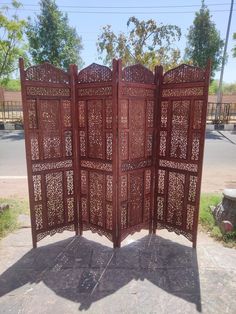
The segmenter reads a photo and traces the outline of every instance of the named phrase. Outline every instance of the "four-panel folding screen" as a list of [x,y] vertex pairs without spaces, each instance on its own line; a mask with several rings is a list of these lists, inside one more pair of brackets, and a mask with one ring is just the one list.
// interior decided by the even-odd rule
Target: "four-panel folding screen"
[[123,68],[120,60],[113,60],[112,69],[101,65],[93,64],[78,72],[76,65],[71,65],[68,73],[47,63],[24,69],[24,61],[20,58],[20,65],[28,177],[33,243],[34,248],[43,237],[65,230],[72,230],[81,235],[83,230],[90,230],[111,239],[115,247],[119,247],[122,240],[127,236],[144,228],[155,234],[156,229],[165,228],[187,237],[196,246],[200,191],[205,131],[210,65],[205,70],[184,64],[163,74],[162,66],[156,67],[155,74],[139,64]]

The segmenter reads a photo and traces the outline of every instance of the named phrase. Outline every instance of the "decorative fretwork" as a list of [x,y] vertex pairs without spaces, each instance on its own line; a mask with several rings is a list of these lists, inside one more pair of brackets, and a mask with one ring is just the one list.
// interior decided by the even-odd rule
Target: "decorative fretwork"
[[92,169],[99,170],[108,171],[108,172],[112,171],[112,164],[107,162],[92,161],[86,160],[81,160],[81,167]]
[[193,112],[194,110],[193,119],[193,128],[195,129],[199,129],[201,128],[202,120],[203,101],[201,100],[195,100],[194,105]]
[[73,170],[68,170],[70,171],[66,171],[66,178],[67,194],[69,195],[73,195],[74,193],[74,175]]
[[129,120],[129,156],[131,159],[138,158],[142,158],[144,157],[145,135],[145,102],[141,100],[137,100],[135,101],[131,100],[129,106],[129,113],[131,118]]
[[85,127],[86,120],[85,105],[85,101],[79,101],[78,104],[78,109],[79,113],[78,111],[79,117],[79,127]]
[[146,170],[145,171],[145,193],[148,194],[151,192],[151,171],[152,170],[148,169]]
[[89,192],[90,212],[90,222],[95,225],[102,226],[103,226],[103,201],[104,181],[104,175],[100,173],[93,172],[89,172]]
[[34,200],[35,202],[40,201],[42,201],[42,190],[41,175],[34,175],[32,176],[33,182],[33,186],[34,196]]
[[108,201],[112,201],[112,181],[113,179],[111,175],[106,175],[106,198]]
[[106,229],[111,230],[112,230],[112,220],[113,208],[111,204],[106,204]]
[[88,222],[88,209],[87,202],[88,204],[87,199],[88,198],[83,197],[81,199],[82,218],[82,219],[84,222]]
[[192,230],[193,228],[194,221],[194,217],[195,207],[193,205],[189,205],[188,203],[187,208],[187,214],[186,229],[188,230]]
[[67,198],[67,206],[68,218],[68,222],[73,222],[74,220],[74,198]]
[[35,222],[36,226],[36,230],[39,230],[43,228],[43,209],[42,204],[37,204],[35,205],[34,206]]
[[159,163],[160,167],[165,167],[178,170],[183,170],[193,172],[197,172],[198,170],[198,165],[196,164],[190,163],[178,162],[166,160],[160,160]]
[[41,129],[45,131],[58,130],[59,128],[59,101],[57,100],[41,100],[40,103],[40,123]]
[[79,88],[78,91],[78,95],[81,96],[107,96],[112,95],[112,87],[108,86],[109,87],[103,87],[85,88]]
[[47,96],[64,97],[69,97],[70,95],[70,89],[68,88],[47,87],[38,87],[28,86],[26,89],[26,91],[27,95],[32,96]]
[[31,133],[30,136],[30,142],[31,154],[31,158],[34,162],[34,160],[38,160],[39,158],[39,145],[38,134],[34,133]]
[[185,64],[183,64],[165,73],[163,80],[163,84],[167,84],[174,83],[174,84],[178,83],[197,82],[201,82],[205,80],[206,76],[205,70],[192,66]]
[[173,101],[172,118],[171,146],[170,155],[170,156],[174,158],[186,159],[187,154],[188,136],[188,132],[189,108],[190,102],[188,101]]
[[48,218],[48,222],[49,226],[53,226],[55,225],[62,224],[64,221],[63,197],[63,187],[62,176],[62,172],[57,172],[53,173],[50,173],[46,174],[46,190],[47,202]]
[[168,118],[168,101],[162,101],[161,104],[161,127],[163,128],[167,128]]
[[36,101],[35,99],[31,99],[27,100],[28,117],[29,128],[31,129],[35,129],[38,128],[37,114]]
[[195,202],[196,198],[196,192],[198,179],[197,176],[190,176],[189,188],[188,201],[191,202]]
[[125,96],[126,96],[145,97],[143,98],[148,97],[153,98],[155,95],[155,90],[146,88],[134,87],[129,87],[125,86],[121,88],[121,94]]
[[165,97],[182,97],[199,96],[203,96],[204,91],[203,88],[204,87],[190,87],[192,88],[187,88],[163,89],[162,96]]
[[147,126],[148,128],[152,128],[154,125],[153,126],[154,116],[154,101],[148,100],[147,103]]
[[44,158],[47,159],[53,158],[57,158],[61,157],[61,139],[59,134],[58,132],[56,133],[48,133],[48,134],[43,136],[43,142]]
[[64,100],[62,101],[63,117],[63,123],[65,128],[70,128],[72,125],[71,108],[71,102],[68,100]]
[[178,173],[174,172],[169,172],[168,189],[168,197],[167,218],[167,222],[170,224],[174,225],[181,226],[183,222],[182,220],[182,216],[184,197],[184,193],[185,175],[183,174]]
[[150,218],[151,202],[150,195],[146,195],[148,196],[145,196],[144,201],[144,206],[143,221],[144,223],[148,223],[150,222]]
[[96,158],[103,158],[103,144],[102,146],[103,140],[103,113],[102,115],[103,110],[102,101],[100,100],[90,100],[92,101],[88,101],[88,141],[89,157]]
[[128,180],[127,175],[122,175],[120,178],[120,194],[121,200],[127,200],[127,184]]
[[83,194],[87,194],[88,190],[88,171],[84,170],[81,170],[81,193]]
[[113,134],[111,133],[106,133],[106,159],[111,160],[112,160],[112,146],[113,140],[112,142],[113,136]]
[[55,162],[37,163],[33,164],[32,167],[33,172],[36,172],[48,170],[60,169],[67,168],[71,168],[72,166],[72,160],[66,160],[64,161]]
[[143,205],[143,196],[144,192],[143,185],[143,173],[139,173],[135,174],[130,174],[129,195],[129,226],[132,226],[138,224],[142,222]]
[[120,151],[121,159],[124,160],[128,159],[128,136],[129,136],[127,132],[123,132],[123,130],[120,134]]
[[56,83],[65,84],[69,84],[69,74],[60,69],[57,68],[50,64],[46,62],[40,65],[29,67],[25,72],[25,79],[28,81],[35,81],[40,82],[51,83],[55,84]]
[[121,217],[121,230],[125,229],[126,227],[127,229],[127,217],[128,213],[127,210],[128,212],[127,206],[127,202],[125,202],[121,204],[120,212],[121,214],[120,213]]
[[81,157],[85,157],[86,155],[86,135],[85,131],[80,131],[79,133],[80,149],[80,155]]
[[164,199],[163,197],[159,197],[158,195],[157,200],[157,220],[163,220],[164,216]]
[[122,99],[120,103],[120,127],[123,128],[128,128],[128,108],[129,110],[128,100],[126,99]]
[[70,68],[70,72],[65,72],[47,63],[24,70],[21,65],[25,132],[29,179],[29,186],[34,245],[45,236],[66,230],[75,230],[79,232],[89,230],[105,236],[118,246],[125,237],[144,228],[154,232],[156,228],[162,228],[182,234],[195,244],[202,163],[207,95],[207,78],[210,72],[186,65],[182,65],[164,74],[160,67],[154,74],[141,65],[131,65],[122,70],[120,61],[113,60],[113,71],[105,66],[93,64],[76,74],[74,65]]
[[112,72],[108,67],[94,63],[92,63],[92,64],[79,72],[78,77],[78,83],[88,83],[103,82],[107,82],[112,80]]
[[167,131],[160,131],[160,142],[159,155],[163,157],[167,156],[166,155],[167,138]]
[[132,170],[139,169],[151,166],[152,162],[152,159],[144,159],[146,160],[137,161],[123,162],[121,165],[122,172]]
[[192,143],[192,147],[191,160],[197,161],[199,159],[200,139],[200,134],[198,133],[193,133]]
[[161,170],[161,168],[158,172],[158,193],[160,194],[164,194],[165,186],[165,178],[166,172],[165,170]]
[[145,84],[150,83],[150,84],[154,83],[154,76],[153,72],[148,69],[142,65],[140,64],[134,64],[136,65],[129,66],[123,69],[122,74],[122,80],[126,81],[126,82],[145,83]]
[[64,133],[65,139],[65,153],[66,157],[72,156],[72,133],[71,131],[67,131]]
[[112,112],[113,114],[112,107],[112,101],[108,99],[107,101],[106,99],[106,127],[107,129],[111,129],[112,127]]

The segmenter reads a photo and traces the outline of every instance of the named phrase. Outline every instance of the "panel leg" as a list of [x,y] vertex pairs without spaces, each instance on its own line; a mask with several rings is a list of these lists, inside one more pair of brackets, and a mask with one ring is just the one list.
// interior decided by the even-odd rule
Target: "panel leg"
[[36,249],[37,247],[37,242],[35,238],[33,237],[32,236],[32,240],[33,248]]

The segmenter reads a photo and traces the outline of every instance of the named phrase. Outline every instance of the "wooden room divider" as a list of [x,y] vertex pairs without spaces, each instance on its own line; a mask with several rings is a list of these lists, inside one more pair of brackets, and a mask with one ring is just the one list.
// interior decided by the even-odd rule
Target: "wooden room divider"
[[140,64],[122,68],[121,60],[113,60],[112,69],[95,63],[78,72],[76,65],[71,65],[68,73],[47,63],[24,69],[24,61],[20,58],[20,66],[26,150],[33,246],[45,236],[72,229],[78,234],[82,234],[83,230],[90,230],[106,237],[112,241],[115,247],[119,247],[125,237],[142,229],[148,229],[151,234],[161,227],[185,236],[196,245],[200,192],[210,68],[202,69],[184,64],[163,74],[162,66],[156,67],[155,74]]

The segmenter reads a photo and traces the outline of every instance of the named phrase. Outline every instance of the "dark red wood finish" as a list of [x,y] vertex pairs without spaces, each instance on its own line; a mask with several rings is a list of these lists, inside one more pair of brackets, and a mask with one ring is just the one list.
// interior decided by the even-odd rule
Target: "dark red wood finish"
[[47,63],[24,70],[22,58],[20,62],[28,176],[33,241],[33,245],[45,236],[68,229],[81,234],[83,230],[90,230],[111,239],[115,247],[119,247],[125,237],[143,228],[155,233],[157,228],[165,228],[185,236],[196,245],[197,228],[205,128],[210,65],[204,70],[186,65],[182,65],[164,74],[162,67],[156,67],[155,74],[139,64],[122,69],[121,60],[114,60],[112,70],[104,66],[93,64],[78,72],[76,65],[71,65],[68,73],[54,67]]

